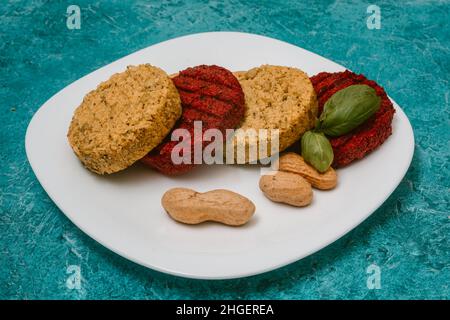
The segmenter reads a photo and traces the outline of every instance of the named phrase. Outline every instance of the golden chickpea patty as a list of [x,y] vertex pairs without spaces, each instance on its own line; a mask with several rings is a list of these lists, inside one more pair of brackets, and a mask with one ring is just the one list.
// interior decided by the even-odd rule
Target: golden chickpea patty
[[[318,109],[316,94],[307,74],[300,70],[295,68],[281,66],[263,65],[245,72],[236,72],[235,75],[238,79],[244,92],[246,107],[245,116],[240,128],[244,130],[253,129],[258,133],[259,129],[279,129],[279,151],[282,151],[300,138],[304,132],[314,127]],[[257,160],[249,156],[249,146],[253,146],[257,151],[259,135],[255,137],[247,136],[240,140],[235,135],[232,142],[235,149],[235,158],[238,144],[246,151],[246,162],[258,160],[265,157],[265,153],[257,155]],[[267,155],[270,156],[270,131],[267,140]]]
[[99,174],[113,173],[124,169],[143,157],[161,142],[170,131],[181,114],[181,104],[178,92],[168,75],[162,70],[148,64],[136,66],[129,66],[126,71],[115,74],[108,80],[100,84],[97,88],[86,95],[81,104],[74,113],[68,134],[68,140],[75,153],[84,165],[90,170]]

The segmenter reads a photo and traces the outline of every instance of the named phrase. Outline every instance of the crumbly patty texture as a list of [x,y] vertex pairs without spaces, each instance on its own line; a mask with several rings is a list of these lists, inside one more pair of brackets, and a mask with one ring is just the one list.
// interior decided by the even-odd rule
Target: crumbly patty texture
[[123,170],[144,156],[161,142],[170,131],[181,114],[181,104],[178,92],[168,75],[162,70],[148,64],[136,66],[129,66],[125,72],[115,74],[108,80],[100,84],[97,88],[86,95],[81,104],[74,113],[68,134],[68,140],[75,153],[84,165],[90,170],[99,174],[108,174]]
[[180,164],[173,164],[171,157],[172,150],[180,142],[167,140],[156,148],[141,160],[142,162],[154,168],[167,175],[172,175],[181,174],[191,170],[195,166],[193,163],[193,151],[195,145],[200,144],[204,147],[210,142],[206,141],[194,141],[194,121],[202,121],[202,127],[203,133],[209,129],[217,129],[221,131],[224,136],[226,129],[232,129],[239,125],[244,115],[245,107],[244,95],[241,86],[235,76],[228,70],[222,67],[214,65],[200,65],[182,71],[173,78],[174,83],[179,92],[181,98],[183,111],[180,120],[177,124],[175,129],[185,129],[191,135],[190,148],[191,164],[182,163]]
[[[257,160],[271,155],[271,130],[279,129],[279,151],[282,151],[301,137],[303,133],[310,129],[314,126],[318,111],[318,105],[315,91],[307,74],[300,70],[295,68],[281,66],[263,65],[245,72],[239,72],[235,73],[243,89],[245,96],[246,109],[244,119],[240,126],[242,130],[253,129],[257,130],[256,135],[247,135],[239,139],[237,135],[232,139],[236,157],[239,145],[246,150],[246,162]],[[253,157],[249,147],[257,148],[260,141],[267,141],[267,153],[257,155],[257,159]],[[259,129],[268,129],[268,139],[263,139],[259,134]]]
[[347,70],[346,71],[334,73],[322,72],[312,77],[311,80],[317,93],[319,101],[319,114],[322,112],[324,105],[331,96],[338,91],[351,85],[360,84],[364,84],[372,87],[381,98],[381,104],[379,110],[368,120],[348,134],[338,137],[329,137],[334,153],[333,167],[342,167],[347,165],[354,161],[362,158],[380,146],[392,133],[392,122],[395,111],[391,102],[383,88],[374,81],[368,80],[365,76],[356,74]]

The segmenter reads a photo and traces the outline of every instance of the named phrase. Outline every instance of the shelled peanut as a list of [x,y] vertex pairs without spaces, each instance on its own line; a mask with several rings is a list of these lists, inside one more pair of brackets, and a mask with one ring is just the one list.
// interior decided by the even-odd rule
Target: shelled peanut
[[207,221],[213,221],[232,226],[239,226],[248,222],[255,212],[255,205],[248,199],[241,195],[231,191],[223,189],[219,189],[201,193],[191,189],[185,188],[174,188],[167,191],[162,198],[162,205],[167,212],[174,220],[188,224],[198,224]]

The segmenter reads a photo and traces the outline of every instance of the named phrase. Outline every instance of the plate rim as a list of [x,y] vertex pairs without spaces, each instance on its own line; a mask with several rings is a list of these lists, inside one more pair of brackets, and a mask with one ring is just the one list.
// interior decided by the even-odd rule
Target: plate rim
[[254,276],[265,273],[284,267],[311,255],[332,244],[347,234],[358,226],[374,213],[378,208],[382,206],[397,188],[410,168],[414,154],[415,144],[414,132],[411,124],[404,110],[389,96],[388,97],[393,103],[397,113],[396,117],[403,118],[408,130],[411,134],[411,145],[409,143],[407,165],[403,168],[403,172],[399,175],[397,181],[395,181],[386,196],[379,204],[368,210],[366,214],[362,215],[359,219],[355,219],[351,225],[349,224],[343,233],[329,241],[317,241],[315,246],[303,253],[289,259],[284,259],[282,263],[275,263],[271,266],[265,267],[252,272],[237,272],[233,275],[215,276],[201,276],[197,274],[192,274],[157,266],[130,255],[117,248],[113,247],[106,241],[101,240],[81,226],[76,216],[68,213],[69,210],[63,210],[63,205],[56,200],[56,198],[41,181],[43,178],[30,156],[29,146],[30,140],[30,133],[39,113],[45,108],[42,108],[59,94],[75,83],[79,82],[90,75],[108,67],[116,62],[154,46],[186,38],[202,35],[206,36],[220,34],[257,37],[283,43],[308,52],[309,53],[332,62],[344,69],[351,70],[342,65],[311,51],[279,39],[269,37],[262,35],[244,32],[224,31],[214,31],[212,32],[203,32],[184,35],[159,42],[138,50],[111,62],[91,72],[72,82],[57,92],[44,102],[34,113],[27,127],[25,138],[25,150],[28,161],[39,183],[49,197],[58,208],[77,228],[104,247],[128,260],[150,269],[180,277],[193,279],[210,280],[217,280],[234,279]]

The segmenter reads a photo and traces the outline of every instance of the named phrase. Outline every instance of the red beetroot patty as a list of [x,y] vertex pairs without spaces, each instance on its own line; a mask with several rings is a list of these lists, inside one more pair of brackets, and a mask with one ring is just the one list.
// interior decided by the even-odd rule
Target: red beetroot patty
[[340,167],[345,166],[356,160],[362,158],[382,144],[392,133],[392,121],[395,111],[392,104],[383,88],[373,81],[368,79],[364,76],[346,70],[345,72],[332,73],[322,72],[312,77],[311,80],[317,94],[319,106],[319,115],[323,110],[324,104],[334,93],[351,85],[360,84],[364,84],[372,87],[381,98],[381,102],[380,109],[371,118],[348,134],[338,137],[329,137],[334,153],[334,158],[333,167]]
[[[203,132],[209,129],[214,128],[220,130],[225,138],[225,130],[237,127],[243,118],[245,111],[245,105],[244,94],[238,81],[234,75],[226,69],[215,65],[210,66],[204,65],[200,65],[180,72],[177,76],[172,79],[179,92],[183,109],[181,117],[173,129],[182,128],[188,130],[191,136],[191,162],[195,161],[193,152],[195,144],[202,143],[202,148],[211,142],[194,141],[194,121],[202,121],[202,126]],[[171,159],[171,153],[173,149],[179,142],[170,140],[171,134],[169,134],[166,140],[144,157],[141,161],[147,165],[156,169],[165,174],[170,175],[182,174],[192,169],[196,165],[192,164],[174,164]]]

